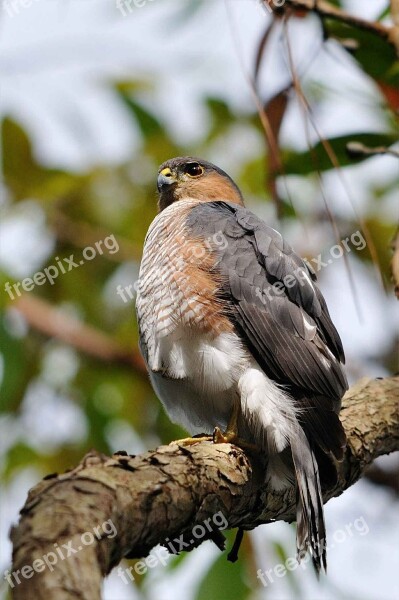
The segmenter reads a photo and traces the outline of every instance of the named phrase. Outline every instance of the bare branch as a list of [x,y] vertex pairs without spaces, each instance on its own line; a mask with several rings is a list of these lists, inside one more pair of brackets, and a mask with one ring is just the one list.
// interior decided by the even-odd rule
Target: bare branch
[[346,148],[350,156],[354,158],[358,158],[364,156],[389,155],[396,158],[399,158],[399,151],[392,148],[381,146],[371,148],[357,141],[347,143]]
[[147,371],[143,360],[138,351],[133,351],[124,347],[105,333],[80,321],[46,301],[31,294],[24,294],[14,301],[13,305],[22,315],[28,324],[42,334],[62,341],[87,355],[109,364],[114,363],[128,366],[141,375],[147,378]]
[[391,30],[390,37],[391,42],[395,45],[398,50],[399,48],[399,0],[390,0],[391,15],[394,26]]
[[[284,6],[276,6],[273,0],[264,0],[265,4],[272,10],[278,14],[278,13],[287,8],[308,12],[313,12],[317,14],[322,18],[327,18],[342,22],[357,28],[366,30],[390,42],[395,48],[399,55],[399,42],[397,32],[397,27],[394,26],[390,27],[378,22],[365,20],[355,15],[348,13],[324,0],[285,0]],[[395,2],[393,1],[391,7]]]
[[399,227],[398,227],[391,244],[392,251],[393,253],[391,261],[391,266],[392,280],[394,284],[394,289],[396,297],[399,301]]
[[[71,244],[78,248],[85,248],[89,246],[95,247],[99,240],[103,240],[110,235],[109,230],[102,227],[94,226],[83,221],[73,220],[59,209],[55,209],[52,214],[50,222],[58,242]],[[135,244],[118,234],[117,238],[118,244],[118,251],[112,254],[104,252],[102,256],[111,261],[120,263],[125,261],[140,260],[142,253],[142,245]]]

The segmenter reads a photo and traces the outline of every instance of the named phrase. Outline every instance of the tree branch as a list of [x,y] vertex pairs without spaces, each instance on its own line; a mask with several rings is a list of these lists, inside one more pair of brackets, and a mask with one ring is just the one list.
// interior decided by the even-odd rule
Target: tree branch
[[85,354],[108,364],[118,364],[130,367],[138,374],[147,379],[147,371],[143,360],[138,350],[127,349],[105,333],[80,321],[43,299],[31,294],[23,294],[13,302],[13,306],[21,313],[28,325],[44,335],[57,339],[71,346]]
[[[76,468],[62,475],[49,476],[30,491],[18,525],[10,532],[13,545],[13,573],[9,574],[15,600],[34,598],[99,600],[102,578],[124,557],[143,557],[156,545],[183,534],[185,540],[191,539],[193,528],[221,511],[228,521],[229,528],[240,526],[247,529],[275,520],[293,521],[295,517],[295,490],[278,493],[269,489],[264,481],[264,468],[258,460],[233,445],[202,442],[189,447],[172,443],[136,457],[120,453],[110,458],[95,452],[88,453]],[[324,501],[337,496],[358,480],[366,466],[379,456],[399,449],[399,377],[382,380],[362,380],[345,395],[341,416],[348,438],[348,445],[344,461],[339,466],[339,480],[336,486],[325,493]],[[101,528],[107,521],[115,527],[115,536],[106,535],[105,527]],[[220,545],[220,531],[206,534]],[[57,557],[58,549],[67,555],[67,548],[71,549],[70,556]],[[45,558],[55,564],[49,569]]]
[[392,280],[394,284],[394,289],[396,297],[399,301],[399,226],[391,243],[392,253],[393,251],[391,262],[391,266]]
[[[390,42],[395,48],[399,55],[399,44],[397,26],[395,20],[395,25],[390,27],[375,21],[370,21],[349,13],[339,8],[324,0],[285,0],[283,5],[278,5],[272,0],[263,0],[267,6],[277,14],[287,8],[308,12],[313,12],[319,15],[322,19],[327,18],[345,23],[351,26],[368,31]],[[397,18],[396,12],[393,18]]]

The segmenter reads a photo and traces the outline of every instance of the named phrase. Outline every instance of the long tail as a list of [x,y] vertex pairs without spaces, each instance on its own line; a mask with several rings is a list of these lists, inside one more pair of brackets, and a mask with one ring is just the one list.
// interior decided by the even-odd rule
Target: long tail
[[297,558],[300,561],[309,550],[317,575],[323,567],[325,573],[327,568],[326,555],[326,535],[323,510],[323,503],[317,462],[314,453],[302,428],[298,427],[295,433],[290,440],[291,450],[294,464],[297,486],[297,532],[296,536]]

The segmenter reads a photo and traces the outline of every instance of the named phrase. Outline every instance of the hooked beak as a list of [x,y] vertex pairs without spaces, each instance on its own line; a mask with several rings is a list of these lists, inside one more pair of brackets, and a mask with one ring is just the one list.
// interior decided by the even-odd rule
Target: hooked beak
[[166,189],[171,185],[177,183],[177,178],[175,173],[173,173],[169,167],[165,167],[158,175],[157,184],[158,190],[160,193]]

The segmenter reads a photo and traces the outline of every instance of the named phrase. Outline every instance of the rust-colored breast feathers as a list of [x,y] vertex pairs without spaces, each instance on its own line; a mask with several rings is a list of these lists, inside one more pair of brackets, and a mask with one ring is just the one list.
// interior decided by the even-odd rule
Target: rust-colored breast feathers
[[208,333],[216,336],[223,332],[232,331],[233,327],[218,297],[221,282],[214,270],[215,260],[215,248],[205,240],[192,238],[186,224],[186,218],[189,212],[199,201],[188,201],[183,203],[175,203],[158,215],[149,232],[146,243],[140,272],[139,295],[138,301],[144,318],[151,329],[156,331],[156,335],[162,337],[174,331],[181,325],[188,328],[193,333]]

